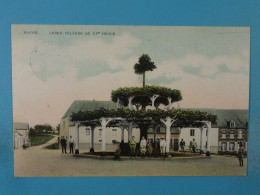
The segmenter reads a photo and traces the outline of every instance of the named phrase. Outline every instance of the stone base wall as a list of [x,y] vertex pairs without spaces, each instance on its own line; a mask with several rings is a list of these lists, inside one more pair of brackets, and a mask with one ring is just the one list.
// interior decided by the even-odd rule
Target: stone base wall
[[[86,143],[80,143],[79,146],[79,151],[82,150],[87,150],[89,151],[91,147],[90,148],[90,144]],[[115,151],[117,147],[118,144],[106,144],[106,151]],[[94,144],[94,151],[101,151],[102,147],[102,144]]]

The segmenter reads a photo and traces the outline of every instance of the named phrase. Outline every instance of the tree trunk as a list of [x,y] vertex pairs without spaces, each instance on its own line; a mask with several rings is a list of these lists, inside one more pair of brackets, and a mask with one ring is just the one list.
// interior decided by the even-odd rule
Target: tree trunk
[[145,71],[143,74],[143,87],[145,87]]
[[147,133],[148,129],[148,126],[144,125],[145,126],[140,126],[140,139],[141,141],[143,135],[146,140],[147,140],[148,131]]

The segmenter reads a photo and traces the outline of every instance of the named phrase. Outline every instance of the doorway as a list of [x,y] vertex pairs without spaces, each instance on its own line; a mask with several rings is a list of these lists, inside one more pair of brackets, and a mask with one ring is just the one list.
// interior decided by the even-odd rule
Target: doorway
[[174,145],[173,149],[174,151],[178,151],[179,149],[179,144],[178,139],[174,139]]

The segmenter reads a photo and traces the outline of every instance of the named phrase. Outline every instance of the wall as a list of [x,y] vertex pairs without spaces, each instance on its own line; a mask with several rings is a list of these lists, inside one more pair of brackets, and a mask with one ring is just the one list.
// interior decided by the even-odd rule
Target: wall
[[[106,150],[111,150],[109,149],[114,150],[116,146],[115,145],[117,144],[113,144],[112,140],[114,140],[117,142],[121,142],[121,137],[122,133],[121,129],[117,127],[113,128],[112,127],[110,128],[106,128]],[[79,148],[82,149],[90,149],[91,137],[91,132],[90,130],[90,134],[87,135],[87,130],[85,129],[90,129],[90,127],[84,126],[80,126],[79,129]],[[102,139],[102,135],[101,135],[99,130],[102,129],[101,126],[100,127],[96,127],[94,130],[94,149],[97,150],[101,149]],[[69,126],[68,140],[70,135],[71,136],[72,136],[75,142],[76,133],[76,129],[75,126],[71,126],[70,128]],[[135,139],[138,143],[139,141],[140,134],[139,129],[133,128],[132,133],[133,136],[135,136]],[[128,132],[125,128],[124,133],[124,142],[127,143],[128,141]],[[113,129],[116,129],[116,133],[113,133]]]
[[62,119],[61,118],[60,127],[60,137],[63,136],[69,138],[69,118],[67,117]]
[[[197,143],[197,148],[200,148],[200,135],[201,133],[199,128],[182,128],[181,130],[179,142],[180,142],[182,138],[185,142],[185,150],[188,150],[190,143],[194,138]],[[218,128],[211,128],[210,135],[210,145],[211,145],[210,149],[211,153],[218,153]],[[207,139],[206,132],[206,128],[203,129],[202,138],[202,149],[205,153],[206,151],[206,143]],[[193,129],[194,129],[194,136],[190,136],[190,130]]]
[[[239,148],[239,144],[241,141],[246,152],[247,150],[247,145],[248,133],[248,129],[246,128],[219,128],[219,136],[218,134],[219,140],[219,149],[218,154],[229,155],[237,155],[237,152]],[[242,136],[243,137],[239,137],[239,133],[237,133],[241,130],[243,131]],[[233,151],[230,147],[231,142],[232,143],[234,144],[234,149]],[[226,149],[222,150],[224,149],[220,146],[223,144],[227,145],[226,146]],[[234,132],[234,136],[232,137],[231,138],[230,134],[232,130]],[[226,131],[225,137],[222,137],[223,130]]]
[[[170,143],[170,149],[173,150],[174,140],[174,139],[178,139],[179,142],[179,134],[171,134],[170,140],[171,138],[172,143]],[[156,135],[156,139],[166,138],[166,134],[164,133],[157,133]],[[154,139],[154,134],[153,133],[149,133],[147,137],[149,138],[147,139]]]

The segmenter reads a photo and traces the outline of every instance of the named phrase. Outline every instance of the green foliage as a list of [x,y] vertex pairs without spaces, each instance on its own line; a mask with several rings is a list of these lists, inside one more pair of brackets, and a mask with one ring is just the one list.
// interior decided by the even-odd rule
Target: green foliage
[[134,66],[134,69],[136,74],[143,74],[143,87],[145,87],[145,72],[148,71],[154,71],[152,70],[156,69],[156,65],[152,62],[150,57],[148,56],[150,55],[144,54],[139,58],[138,64],[137,62]]
[[111,97],[113,102],[117,102],[118,97],[122,102],[124,106],[128,105],[128,98],[134,96],[133,102],[132,100],[133,104],[140,104],[144,106],[151,105],[151,101],[150,98],[155,94],[159,95],[155,102],[156,106],[160,106],[158,105],[161,104],[168,105],[168,101],[167,99],[169,96],[172,100],[172,102],[174,102],[182,100],[182,96],[180,91],[175,89],[165,88],[167,87],[153,86],[146,86],[141,88],[139,87],[132,87],[118,88],[117,90],[113,90],[111,94]]
[[47,142],[53,138],[55,136],[40,135],[36,135],[38,136],[30,136],[31,146],[35,146],[43,144]]
[[37,133],[35,129],[31,128],[29,130],[29,136],[31,137],[32,136],[36,136]]
[[49,125],[35,125],[34,129],[35,129],[36,134],[48,133],[48,132],[52,131],[52,127]]
[[154,71],[152,70],[156,69],[156,65],[152,62],[150,57],[148,56],[150,55],[144,54],[139,58],[138,63],[137,62],[134,66],[134,69],[136,74],[142,74],[146,72],[147,71]]
[[120,117],[129,120],[133,121],[139,125],[139,126],[146,125],[145,121],[146,123],[148,120],[148,125],[150,125],[152,120],[157,123],[160,123],[160,119],[164,119],[167,117],[169,117],[176,120],[172,126],[181,127],[198,126],[202,124],[193,123],[198,120],[206,120],[210,121],[214,124],[216,124],[216,117],[215,115],[211,115],[205,112],[185,110],[171,110],[167,111],[163,110],[136,110],[122,109],[114,110],[102,109],[98,109],[100,110],[82,112],[74,113],[71,116],[71,120],[74,121],[94,121],[99,119],[103,117],[112,118]]

